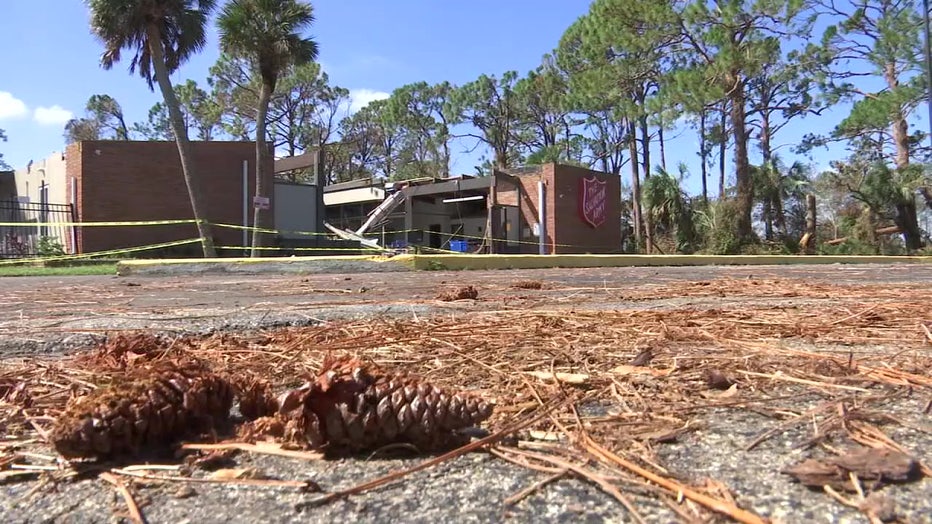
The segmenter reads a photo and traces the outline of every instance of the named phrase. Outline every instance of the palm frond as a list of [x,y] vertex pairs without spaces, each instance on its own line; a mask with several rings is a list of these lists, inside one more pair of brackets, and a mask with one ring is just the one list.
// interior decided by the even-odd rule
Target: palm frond
[[91,15],[91,31],[104,46],[104,51],[100,58],[101,66],[108,70],[121,60],[124,49],[133,54],[129,67],[131,73],[139,73],[152,88],[153,84],[153,72],[149,33],[153,27],[159,35],[158,45],[162,46],[165,63],[169,73],[174,72],[183,63],[206,46],[206,22],[216,4],[216,0],[85,0]]
[[289,68],[316,60],[319,51],[316,41],[311,37],[304,37],[303,32],[315,22],[312,5],[298,0],[231,0],[225,6],[217,20],[222,50],[229,55],[247,60],[258,70],[264,82],[273,87],[281,74]]

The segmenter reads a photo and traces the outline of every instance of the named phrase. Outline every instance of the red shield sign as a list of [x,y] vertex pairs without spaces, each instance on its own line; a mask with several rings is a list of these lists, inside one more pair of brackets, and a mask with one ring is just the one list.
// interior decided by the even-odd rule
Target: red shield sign
[[593,175],[591,178],[580,178],[579,197],[579,210],[581,218],[591,226],[595,228],[600,226],[605,221],[607,214],[607,182],[601,181]]

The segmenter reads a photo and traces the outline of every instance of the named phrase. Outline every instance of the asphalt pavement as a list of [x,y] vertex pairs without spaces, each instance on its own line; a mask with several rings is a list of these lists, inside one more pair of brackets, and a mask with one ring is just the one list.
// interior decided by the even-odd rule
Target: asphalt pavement
[[[463,317],[496,308],[519,307],[552,311],[700,308],[733,308],[770,303],[815,310],[832,302],[832,298],[731,296],[632,298],[630,292],[652,286],[721,279],[767,279],[842,285],[904,285],[917,290],[932,290],[932,265],[922,264],[620,268],[301,274],[228,274],[0,278],[0,355],[5,359],[54,355],[90,347],[114,331],[144,329],[173,334],[204,334],[221,331],[241,333],[284,326],[314,325],[321,322],[373,318],[415,318],[435,315]],[[460,522],[633,522],[632,517],[616,500],[588,482],[567,476],[539,489],[514,506],[505,500],[547,477],[477,451],[377,490],[319,507],[307,504],[315,495],[295,489],[197,484],[185,489],[174,483],[139,488],[137,494],[149,522]],[[789,431],[749,452],[743,447],[772,420],[749,410],[705,411],[695,418],[703,427],[655,450],[664,467],[683,481],[698,483],[712,477],[728,485],[741,505],[779,522],[868,522],[862,513],[773,473],[800,459],[805,428]],[[61,483],[9,482],[0,484],[0,520],[7,522],[110,522],[125,508],[112,487],[95,478]],[[252,467],[272,477],[313,481],[327,491],[349,487],[387,472],[419,463],[423,458],[361,457],[313,461],[241,454],[236,467]],[[889,404],[889,409],[919,430],[896,429],[895,437],[927,463],[932,459],[932,420],[922,409],[929,396],[928,392]],[[903,522],[932,522],[932,481],[927,479],[883,491],[896,503]],[[626,490],[648,522],[677,522],[681,517],[635,485]],[[436,300],[439,289],[462,284],[476,285],[483,300],[448,303]],[[799,411],[820,400],[814,396],[784,401],[784,408]],[[516,292],[511,285],[524,279],[542,282],[540,292]]]

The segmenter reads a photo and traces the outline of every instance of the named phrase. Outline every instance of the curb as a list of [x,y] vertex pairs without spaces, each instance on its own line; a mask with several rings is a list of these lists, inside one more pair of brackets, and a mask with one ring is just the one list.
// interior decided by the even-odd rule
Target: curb
[[473,270],[666,266],[780,265],[839,264],[932,264],[932,256],[750,255],[494,255],[475,255],[441,254],[437,255],[399,255],[391,257],[367,256],[330,256],[203,259],[127,260],[117,263],[117,274],[121,276],[138,275],[204,274],[212,273],[229,274],[259,274],[263,273],[310,274],[367,272],[393,272],[419,270]]
[[128,260],[117,262],[117,276],[128,276],[188,274],[260,274],[264,273],[307,274],[372,272],[394,272],[414,270],[414,260],[405,260],[400,257],[344,256],[319,256],[315,257],[282,257],[202,259]]
[[602,255],[569,254],[563,255],[415,255],[414,268],[420,270],[534,269],[551,268],[585,268],[608,267],[665,266],[761,265],[854,264],[932,264],[932,256],[858,256],[836,255],[639,255],[635,254],[619,255]]

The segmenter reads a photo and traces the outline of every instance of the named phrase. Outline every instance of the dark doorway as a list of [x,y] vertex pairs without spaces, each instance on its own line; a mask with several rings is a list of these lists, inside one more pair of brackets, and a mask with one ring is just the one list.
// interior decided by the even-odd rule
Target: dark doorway
[[442,228],[440,224],[434,224],[429,226],[429,247],[436,249],[440,249],[442,244],[442,240],[440,232]]

